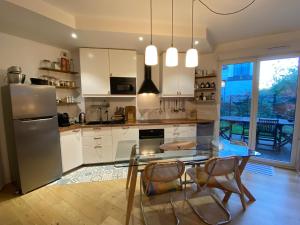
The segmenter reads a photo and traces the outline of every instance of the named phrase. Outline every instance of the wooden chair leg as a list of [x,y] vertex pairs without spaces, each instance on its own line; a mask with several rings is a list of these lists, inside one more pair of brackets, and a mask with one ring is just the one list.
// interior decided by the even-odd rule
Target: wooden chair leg
[[244,194],[240,194],[240,198],[243,208],[244,212],[245,211],[247,206],[245,201]]
[[241,179],[240,174],[238,169],[236,172],[236,178],[235,178],[237,183],[238,189],[239,187],[240,195],[239,193],[240,198],[243,208],[244,212],[246,209],[246,204],[244,194],[244,190],[243,186],[241,182]]
[[227,203],[229,199],[231,196],[232,192],[227,192],[229,191],[225,192],[225,195],[222,201],[223,203]]
[[127,179],[126,184],[126,189],[128,189],[131,177],[132,171],[132,166],[129,166],[128,169]]

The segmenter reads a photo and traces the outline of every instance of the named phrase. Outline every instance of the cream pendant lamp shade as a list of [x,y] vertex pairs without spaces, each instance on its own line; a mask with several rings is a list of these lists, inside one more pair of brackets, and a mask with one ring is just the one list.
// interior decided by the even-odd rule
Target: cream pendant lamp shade
[[156,46],[155,46],[151,44],[152,45],[148,45],[145,50],[145,64],[149,66],[156,65],[158,64],[158,54]]
[[197,67],[198,65],[198,53],[197,49],[193,48],[190,48],[186,53],[186,59],[185,66],[190,68]]
[[173,0],[172,1],[172,36],[171,47],[168,48],[166,52],[166,66],[169,67],[174,67],[178,66],[178,52],[177,48],[173,47]]
[[150,0],[150,20],[151,34],[151,38],[150,45],[147,46],[145,50],[145,64],[149,66],[157,65],[158,63],[158,52],[156,46],[152,44],[152,0]]
[[198,53],[197,49],[194,48],[193,26],[193,22],[194,6],[194,1],[196,0],[192,0],[192,39],[191,48],[187,50],[186,54],[185,65],[185,66],[190,68],[197,67],[198,65],[199,58],[198,57]]
[[178,64],[178,52],[177,48],[173,47],[169,47],[167,50],[166,55],[166,66],[169,67],[176,67]]

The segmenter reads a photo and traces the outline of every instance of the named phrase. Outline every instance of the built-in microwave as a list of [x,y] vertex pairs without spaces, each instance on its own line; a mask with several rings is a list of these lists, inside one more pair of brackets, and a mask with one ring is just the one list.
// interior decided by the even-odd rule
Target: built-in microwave
[[114,95],[135,95],[136,93],[136,78],[128,77],[110,77],[110,86],[111,94]]

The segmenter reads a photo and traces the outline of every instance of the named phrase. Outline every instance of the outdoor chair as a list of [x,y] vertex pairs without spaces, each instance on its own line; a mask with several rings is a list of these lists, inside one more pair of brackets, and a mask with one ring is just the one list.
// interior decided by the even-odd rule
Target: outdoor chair
[[257,145],[261,145],[272,146],[274,150],[277,150],[278,146],[277,144],[278,142],[278,138],[277,131],[279,120],[275,119],[259,119],[258,123],[257,124],[256,141]]
[[181,192],[183,183],[181,178],[185,170],[185,166],[183,162],[179,161],[171,161],[161,162],[153,162],[145,166],[145,168],[141,175],[140,184],[140,201],[142,212],[143,217],[146,225],[147,225],[147,219],[145,218],[144,199],[142,191],[147,196],[150,203],[158,202],[160,201],[155,201],[158,196],[168,197],[168,203],[171,205],[174,216],[176,220],[176,224],[178,225],[180,222],[173,203],[172,193],[179,191]]

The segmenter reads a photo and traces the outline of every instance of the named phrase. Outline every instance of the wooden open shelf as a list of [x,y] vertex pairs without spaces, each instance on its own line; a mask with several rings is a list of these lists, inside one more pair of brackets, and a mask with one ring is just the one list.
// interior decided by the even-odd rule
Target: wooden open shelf
[[55,69],[49,68],[40,67],[39,70],[47,71],[56,72],[62,73],[75,75],[80,74],[78,72],[68,71],[64,71]]
[[54,86],[58,89],[78,89],[81,87],[70,87],[58,86]]
[[61,102],[56,104],[58,105],[56,106],[61,106],[74,105],[80,104],[80,102],[67,103],[65,102]]
[[214,91],[215,93],[216,89],[217,88],[202,88],[194,90],[197,92],[203,92],[210,91]]
[[198,104],[216,104],[216,100],[207,100],[203,101],[203,100],[196,101],[197,100],[193,101]]
[[195,77],[195,79],[200,79],[211,78],[215,78],[218,76],[214,75],[206,75],[208,76]]

